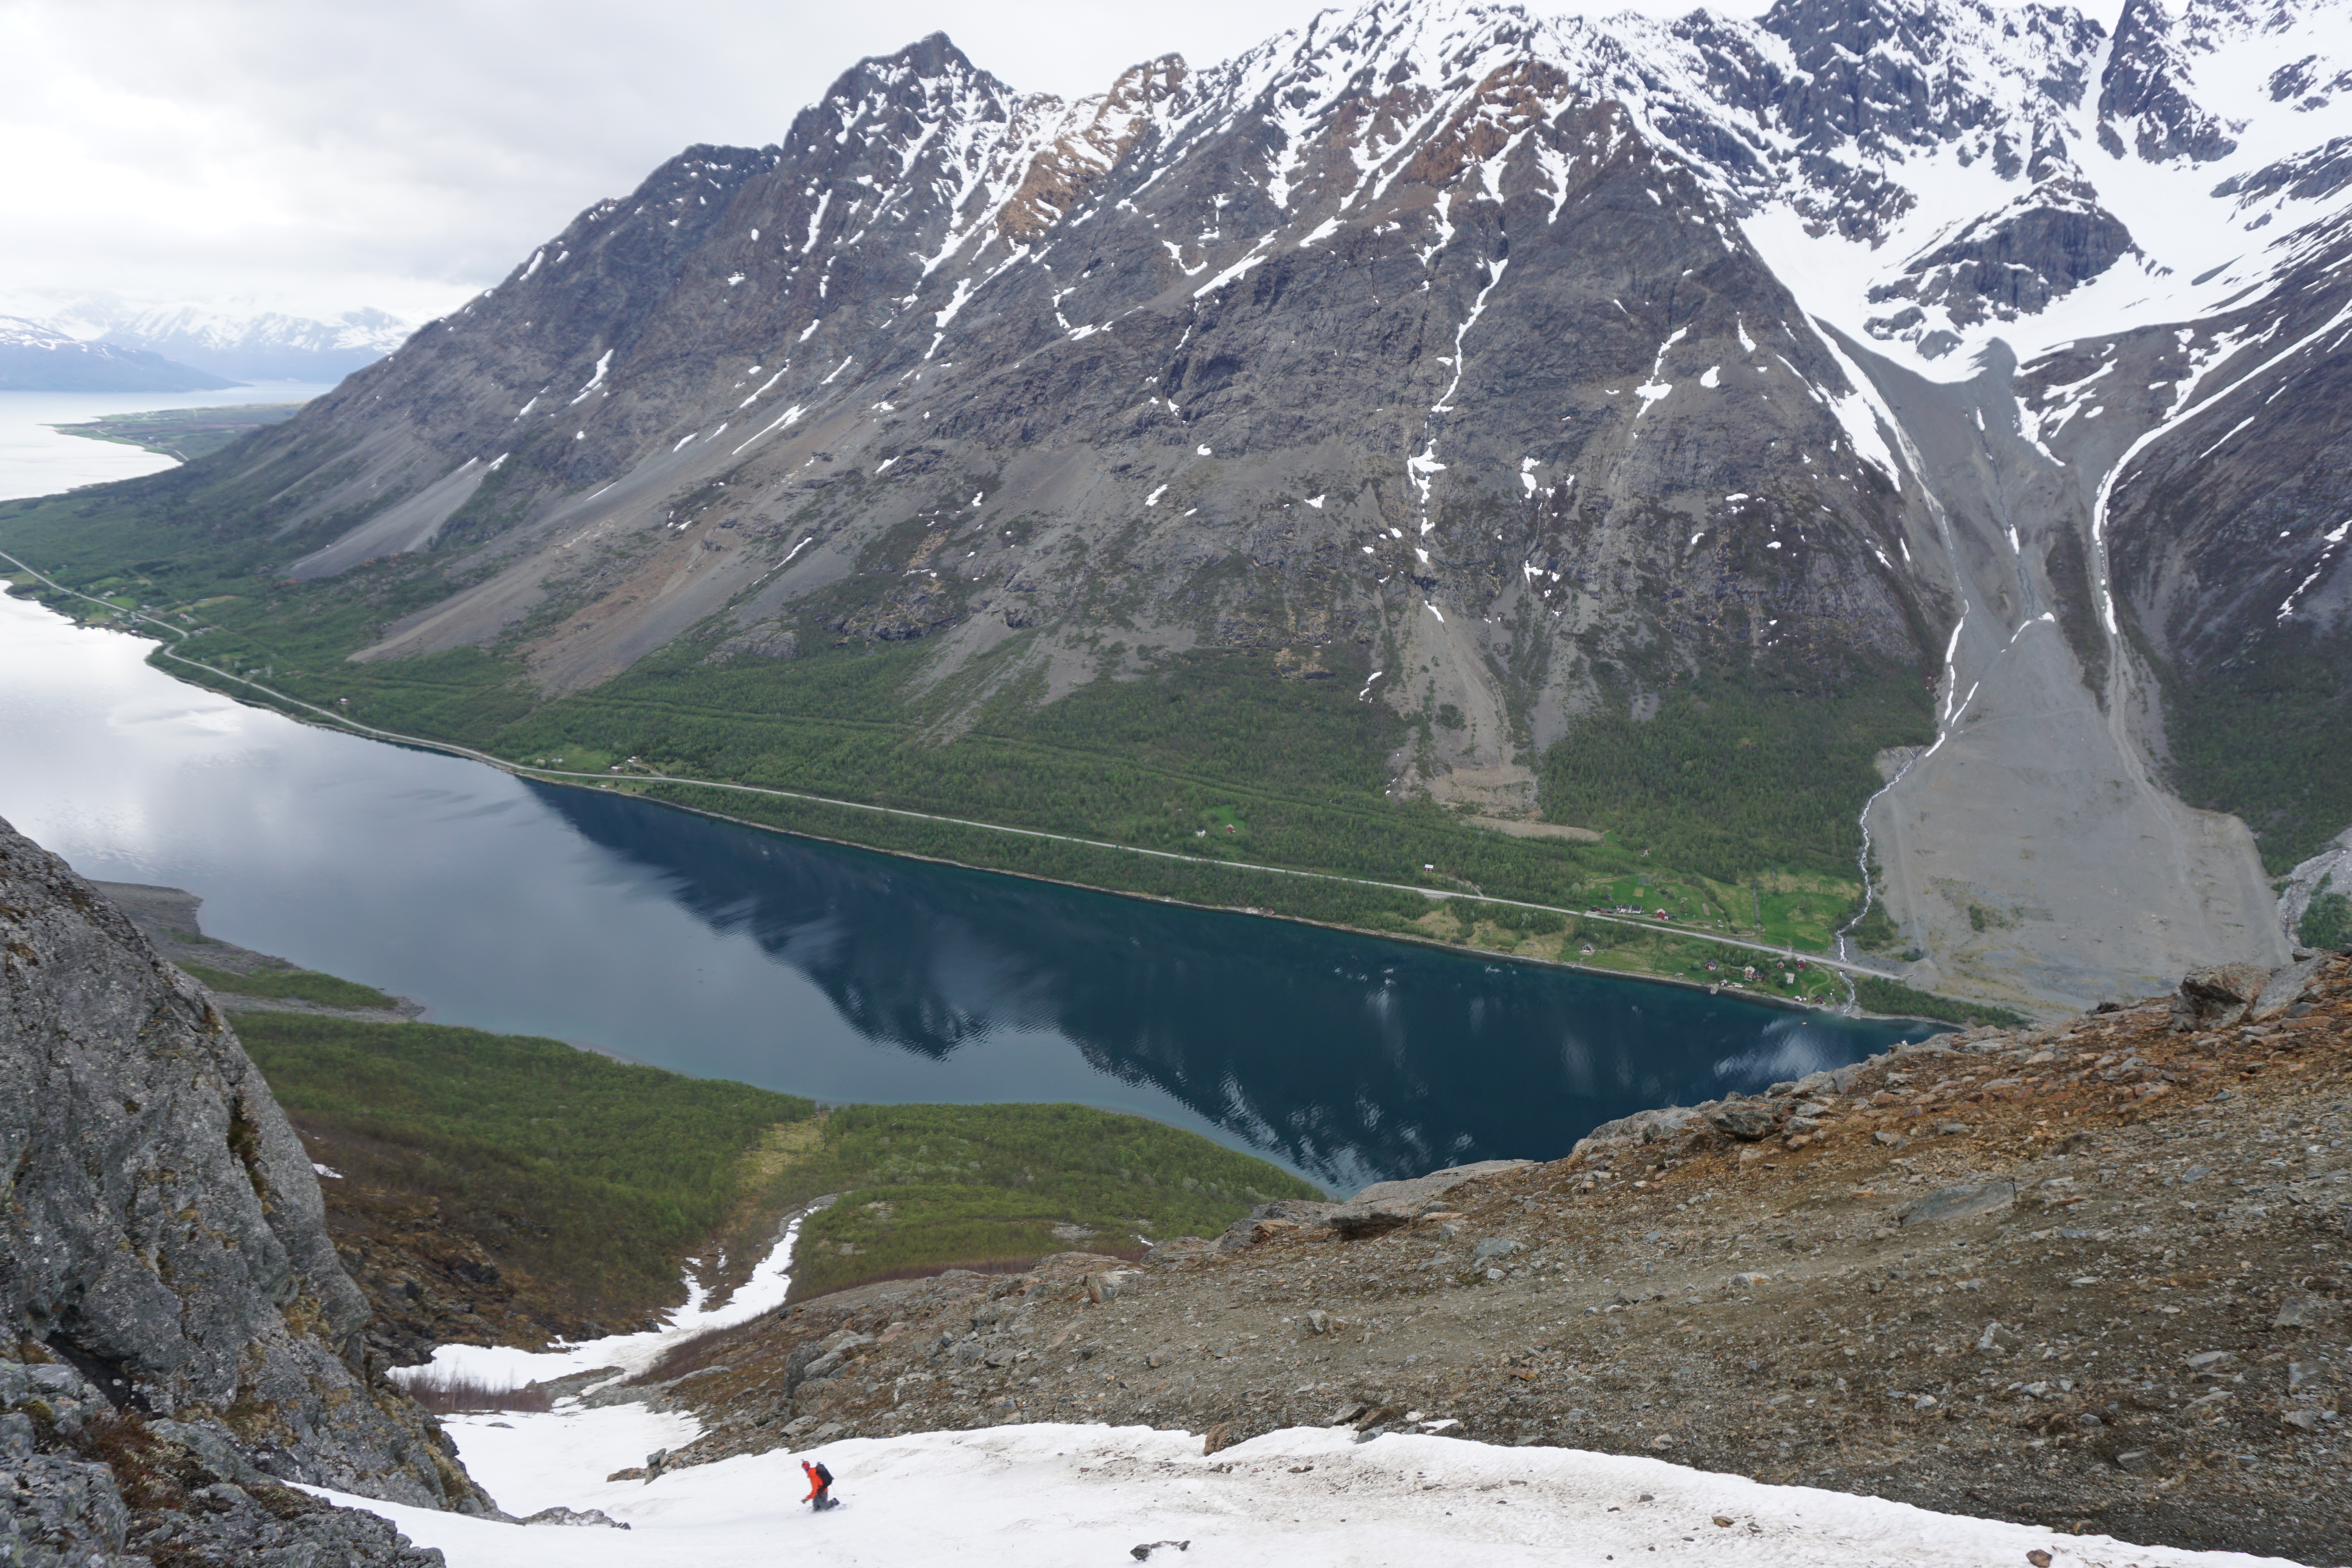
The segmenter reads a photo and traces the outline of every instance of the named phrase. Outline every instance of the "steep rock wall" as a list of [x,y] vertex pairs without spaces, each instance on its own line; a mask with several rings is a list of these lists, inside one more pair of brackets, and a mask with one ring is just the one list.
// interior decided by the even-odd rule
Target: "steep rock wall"
[[0,822],[0,1358],[105,1397],[118,1412],[211,1441],[259,1474],[420,1506],[488,1510],[432,1418],[364,1366],[360,1336],[367,1308],[335,1260],[315,1176],[299,1141],[228,1026],[195,985],[163,963],[126,919],[58,858]]

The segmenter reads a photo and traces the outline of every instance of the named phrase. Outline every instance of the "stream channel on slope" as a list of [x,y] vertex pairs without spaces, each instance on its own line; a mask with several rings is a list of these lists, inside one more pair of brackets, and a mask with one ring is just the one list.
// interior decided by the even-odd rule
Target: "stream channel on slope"
[[205,933],[424,1001],[428,1020],[552,1037],[695,1075],[736,1079],[832,1101],[1074,1101],[1146,1114],[1255,1152],[1335,1189],[1485,1157],[1558,1157],[1596,1122],[1649,1106],[1704,1100],[1856,1058],[1921,1027],[1794,1012],[1703,991],[1508,962],[1249,916],[1160,904],[831,846],[710,820],[614,794],[526,782],[486,765],[310,727],[175,679],[142,661],[152,644],[0,596],[0,815],[94,879],[184,887],[202,896]]

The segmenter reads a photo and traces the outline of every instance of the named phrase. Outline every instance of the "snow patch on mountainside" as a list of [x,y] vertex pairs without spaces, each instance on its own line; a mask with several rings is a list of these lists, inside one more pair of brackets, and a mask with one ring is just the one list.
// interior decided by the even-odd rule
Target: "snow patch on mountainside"
[[649,1368],[672,1348],[695,1336],[750,1321],[783,1305],[790,1287],[790,1267],[803,1217],[794,1216],[746,1282],[717,1304],[689,1269],[683,1278],[688,1301],[668,1314],[659,1329],[571,1344],[561,1342],[549,1352],[534,1352],[510,1347],[450,1344],[437,1346],[431,1361],[423,1366],[394,1368],[388,1375],[405,1384],[455,1380],[489,1388],[515,1388],[601,1368],[617,1368],[616,1378],[633,1376]]

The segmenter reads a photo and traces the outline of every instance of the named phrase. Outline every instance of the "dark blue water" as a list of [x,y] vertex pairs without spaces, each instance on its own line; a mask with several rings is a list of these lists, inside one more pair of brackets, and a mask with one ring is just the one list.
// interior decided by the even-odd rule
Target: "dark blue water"
[[[1648,1106],[1704,1099],[1842,1063],[1899,1036],[1896,1029],[1784,1011],[1696,991],[1488,960],[1429,947],[1348,937],[1315,927],[1138,900],[794,840],[594,792],[531,784],[532,792],[589,840],[660,874],[679,903],[717,931],[740,934],[812,979],[865,1040],[935,1061],[978,1050],[1003,1030],[1060,1036],[1092,1074],[1167,1097],[1287,1164],[1337,1181],[1418,1172],[1478,1158],[1559,1155],[1595,1122]],[[773,1082],[793,1051],[789,1037],[753,1035],[705,1059],[707,1071]]]
[[481,765],[308,728],[176,682],[141,663],[143,645],[0,598],[0,814],[95,878],[182,886],[203,895],[207,932],[426,1001],[434,1020],[552,1036],[699,1075],[729,1077],[833,1100],[1073,1100],[1152,1115],[1256,1151],[1335,1188],[1482,1157],[1557,1157],[1596,1122],[1649,1106],[1704,1099],[1857,1058],[1906,1031],[1661,985],[1524,965],[1267,920],[1145,902],[797,840],[602,793],[528,784]]

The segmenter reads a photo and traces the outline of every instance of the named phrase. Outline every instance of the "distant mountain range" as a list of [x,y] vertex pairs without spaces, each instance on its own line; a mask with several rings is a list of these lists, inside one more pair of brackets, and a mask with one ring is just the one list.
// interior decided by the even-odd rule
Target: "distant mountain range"
[[[105,294],[26,303],[19,311],[58,335],[135,353],[152,354],[221,379],[197,385],[280,380],[331,384],[392,352],[409,334],[411,325],[374,308],[347,311],[331,321],[223,302],[137,304]],[[177,390],[154,385],[123,390]]]
[[[1782,0],[1761,18],[1538,17],[1510,5],[1373,0],[1207,68],[1161,58],[1077,102],[1015,91],[940,35],[850,69],[771,147],[690,147],[624,198],[598,201],[488,291],[292,419],[216,458],[223,479],[303,499],[278,520],[289,574],[328,579],[392,553],[433,552],[447,596],[387,626],[365,659],[502,648],[548,697],[597,687],[665,648],[801,660],[835,647],[929,649],[902,700],[950,705],[939,736],[1010,692],[1038,701],[1223,648],[1342,679],[1402,733],[1386,763],[1390,795],[1606,826],[1720,818],[1737,790],[1786,796],[1826,819],[1863,817],[1898,946],[2016,996],[2078,1001],[2174,979],[2184,962],[2282,954],[2267,880],[2352,819],[2352,8],[2347,0],[2129,0],[2113,34],[2070,7],[1967,0]],[[1772,783],[1754,761],[1866,710],[1880,776]]]
[[174,392],[224,388],[237,383],[173,361],[152,352],[77,339],[43,324],[16,317],[0,315],[0,391]]

